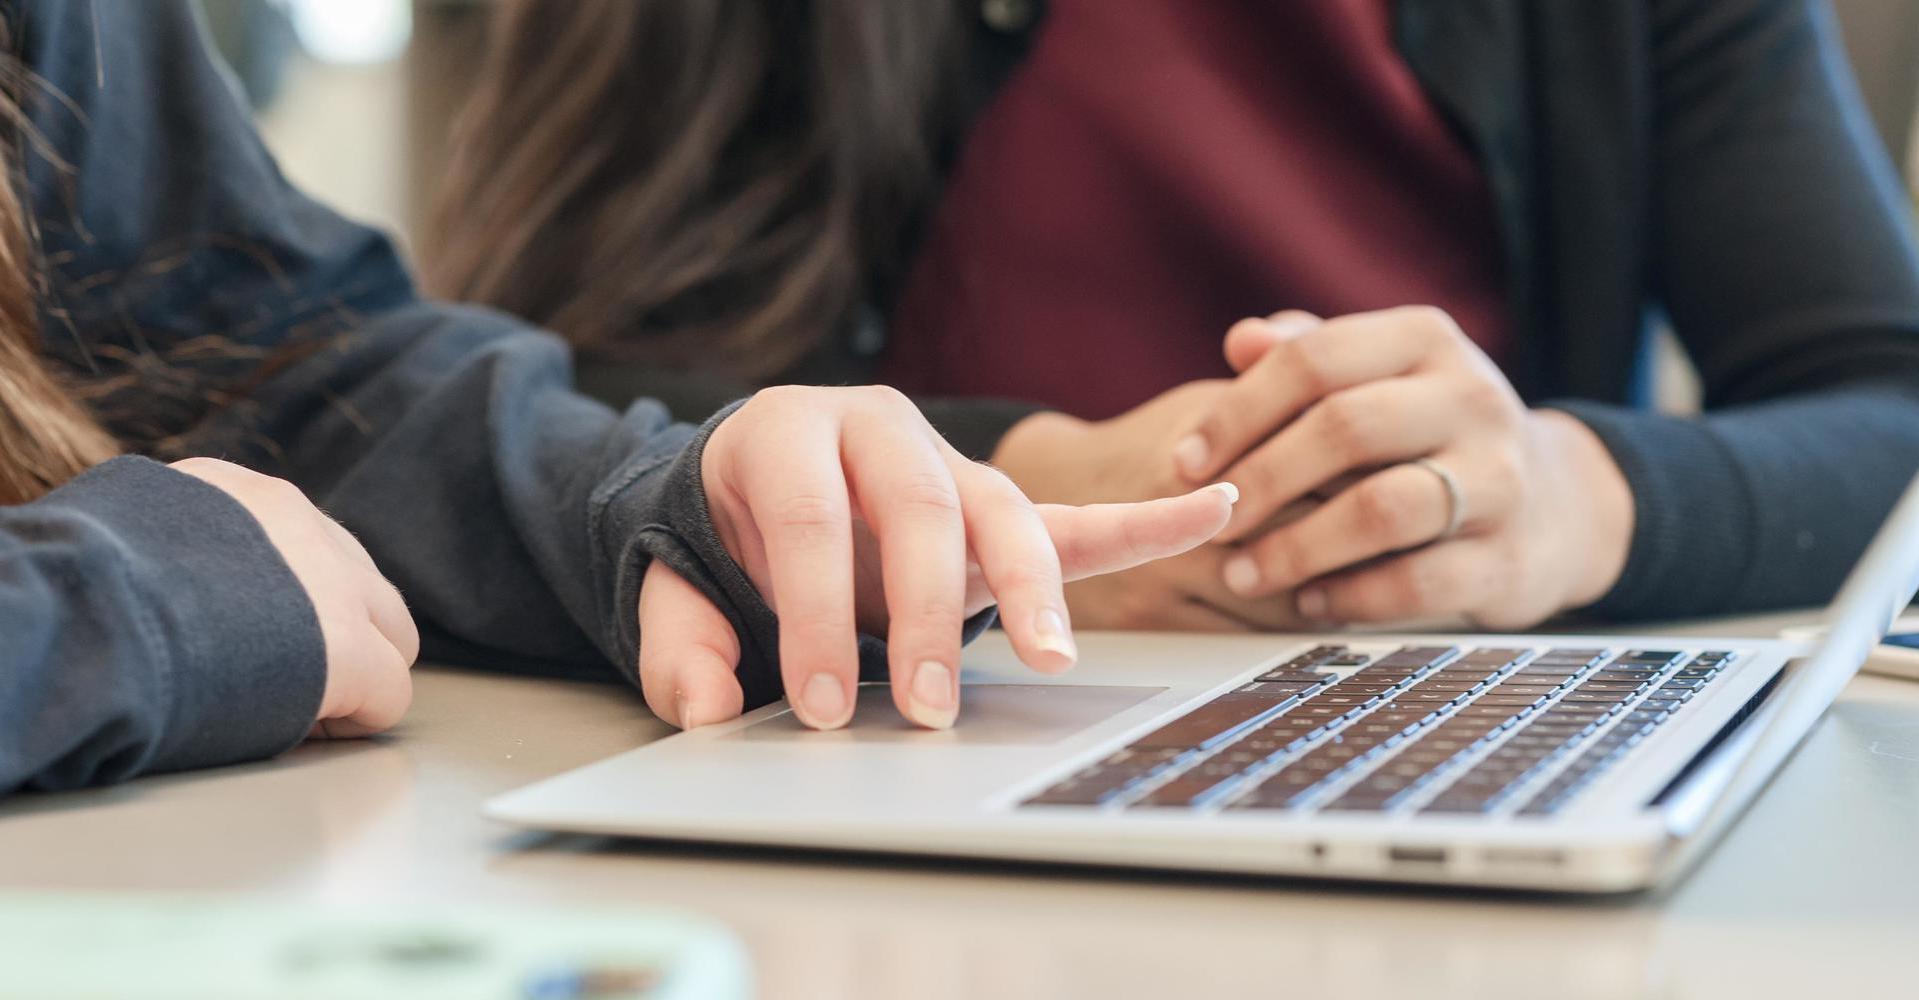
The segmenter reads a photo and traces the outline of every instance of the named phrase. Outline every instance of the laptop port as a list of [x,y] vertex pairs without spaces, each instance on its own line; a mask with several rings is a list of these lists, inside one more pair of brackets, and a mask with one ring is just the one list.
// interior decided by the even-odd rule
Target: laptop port
[[1387,851],[1388,859],[1393,862],[1404,862],[1422,864],[1444,864],[1447,859],[1447,852],[1444,848],[1403,846],[1390,846]]
[[1566,857],[1564,851],[1548,848],[1488,848],[1481,853],[1487,865],[1499,866],[1542,867],[1558,868],[1565,865]]

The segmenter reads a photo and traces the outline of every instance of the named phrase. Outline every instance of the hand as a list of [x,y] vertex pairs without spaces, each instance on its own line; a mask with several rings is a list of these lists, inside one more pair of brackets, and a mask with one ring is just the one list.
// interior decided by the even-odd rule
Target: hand
[[325,642],[326,674],[324,696],[310,737],[345,738],[364,736],[390,728],[402,717],[411,702],[410,668],[420,651],[417,628],[397,590],[384,578],[362,546],[344,529],[317,508],[292,484],[222,461],[196,457],[171,464],[172,468],[207,482],[235,499],[256,519],[304,589],[316,613]]
[[[1138,501],[1181,494],[1195,485],[1178,476],[1169,460],[1178,438],[1204,418],[1232,382],[1223,378],[1183,383],[1112,419],[1095,422],[1046,411],[1022,420],[1003,437],[992,462],[1037,502],[1074,504]],[[1273,597],[1244,599],[1224,586],[1219,568],[1235,551],[1232,547],[1208,544],[1186,554],[1080,582],[1065,589],[1068,605],[1077,621],[1089,629],[1241,631],[1294,628],[1300,623],[1289,600]]]
[[1231,592],[1223,582],[1223,565],[1240,551],[1236,546],[1208,543],[1186,552],[1120,572],[1070,582],[1065,588],[1066,599],[1080,627],[1119,630],[1244,633],[1266,630],[1299,630],[1307,624],[1294,610],[1292,601],[1283,596],[1246,599]]
[[[1176,450],[1189,482],[1223,475],[1242,486],[1246,495],[1221,538],[1246,542],[1246,552],[1223,569],[1232,590],[1250,598],[1297,588],[1295,603],[1302,617],[1323,622],[1397,621],[1462,615],[1487,628],[1519,629],[1604,596],[1623,568],[1634,517],[1630,489],[1604,444],[1579,421],[1559,411],[1527,408],[1498,370],[1445,313],[1425,306],[1325,320],[1297,313],[1241,322],[1228,336],[1227,355],[1242,372]],[[1359,478],[1298,520],[1266,532],[1261,526],[1282,506],[1353,475]],[[1446,534],[1454,513],[1445,480],[1418,461],[1426,458],[1453,476],[1462,492],[1457,529]]]
[[1167,461],[1154,459],[1172,454],[1177,441],[1216,408],[1233,381],[1229,379],[1207,379],[1180,384],[1117,416],[1101,421],[1089,421],[1052,411],[1039,412],[1013,425],[992,454],[992,463],[1014,480],[1036,502],[1076,505],[1137,501],[1181,494],[1194,486]]
[[[904,716],[932,729],[950,726],[959,710],[958,663],[963,620],[997,601],[1003,626],[1020,660],[1041,672],[1065,671],[1077,658],[1061,581],[1116,569],[1190,549],[1215,534],[1230,513],[1231,488],[1212,488],[1154,503],[1076,508],[1033,506],[1004,475],[955,453],[903,396],[887,388],[781,388],[761,392],[719,425],[707,442],[701,466],[711,515],[721,539],[778,616],[782,679],[797,718],[816,729],[843,727],[853,714],[859,632],[886,636],[894,702]],[[661,563],[648,568],[639,600],[641,688],[656,715],[687,728],[738,716],[743,698],[733,672],[740,654],[737,638],[718,609]]]

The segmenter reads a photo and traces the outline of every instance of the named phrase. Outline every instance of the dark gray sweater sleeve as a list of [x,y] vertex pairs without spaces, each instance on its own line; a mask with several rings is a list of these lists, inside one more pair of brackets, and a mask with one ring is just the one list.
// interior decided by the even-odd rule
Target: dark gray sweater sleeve
[[303,737],[316,717],[322,693],[324,656],[319,626],[301,588],[252,516],[217,488],[146,459],[122,458],[96,468],[35,503],[0,509],[0,761],[0,795],[20,787],[63,789],[124,779],[138,773],[231,763],[276,753]]
[[1658,114],[1653,131],[1656,274],[1661,300],[1702,374],[1708,413],[1697,419],[1674,418],[1591,403],[1567,403],[1608,445],[1630,482],[1637,509],[1635,532],[1623,577],[1594,610],[1619,617],[1685,616],[1826,602],[1919,465],[1919,258],[1906,223],[1912,211],[1862,110],[1826,9],[1811,0],[1663,0],[1651,4]]

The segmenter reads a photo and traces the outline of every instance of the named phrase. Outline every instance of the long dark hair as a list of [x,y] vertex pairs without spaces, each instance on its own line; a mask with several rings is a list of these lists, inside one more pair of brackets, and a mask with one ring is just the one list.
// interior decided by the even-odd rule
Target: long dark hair
[[40,351],[39,305],[45,293],[46,278],[33,239],[33,222],[21,195],[25,183],[18,168],[20,147],[29,128],[19,98],[32,84],[30,73],[13,57],[8,27],[0,21],[0,506],[32,501],[92,465],[114,455],[120,446],[78,399],[67,373],[50,369]]
[[427,239],[427,286],[438,295],[493,305],[555,329],[587,353],[770,378],[843,326],[889,268],[935,177],[936,151],[953,110],[962,21],[953,0],[511,0],[500,10],[479,85],[455,128],[454,149]]

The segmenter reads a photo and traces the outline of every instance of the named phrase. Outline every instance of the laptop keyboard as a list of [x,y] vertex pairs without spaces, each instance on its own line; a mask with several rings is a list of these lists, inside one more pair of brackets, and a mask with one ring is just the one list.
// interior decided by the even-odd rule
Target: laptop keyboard
[[[1590,648],[1507,648],[1407,647],[1376,658],[1341,645],[1309,650],[1152,731],[1021,802],[1028,806],[1072,806],[1129,809],[1303,810],[1474,815],[1508,811],[1547,817],[1561,809],[1714,679],[1734,657],[1729,651],[1613,650]],[[1331,668],[1356,668],[1342,677]]]

